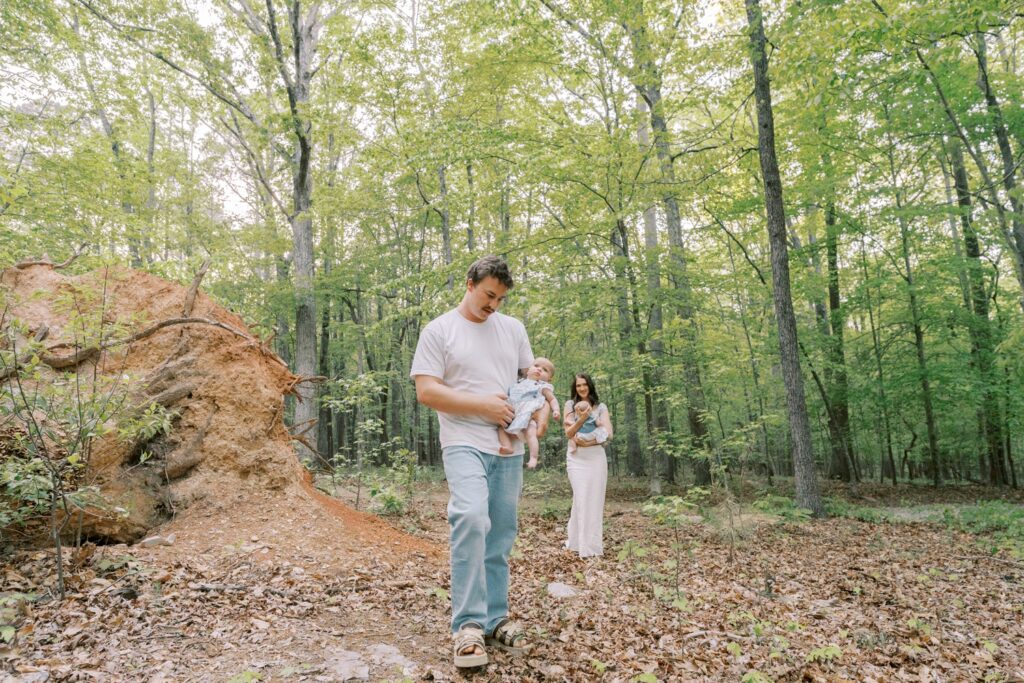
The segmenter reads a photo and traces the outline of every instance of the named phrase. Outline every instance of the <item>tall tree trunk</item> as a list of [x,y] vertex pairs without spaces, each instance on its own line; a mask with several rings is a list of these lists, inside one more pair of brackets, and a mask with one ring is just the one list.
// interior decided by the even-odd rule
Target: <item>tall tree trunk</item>
[[[292,271],[296,310],[295,337],[295,373],[301,377],[315,376],[317,365],[317,321],[314,285],[313,224],[312,218],[313,170],[313,134],[308,105],[312,78],[314,74],[313,61],[320,30],[319,5],[314,4],[303,17],[301,2],[294,0],[288,4],[293,70],[289,71],[278,32],[279,28],[272,1],[267,3],[269,29],[276,48],[277,66],[288,96],[292,132],[294,136],[291,168],[293,199],[289,220],[292,230]],[[319,413],[315,385],[307,381],[296,385],[295,422],[299,433],[314,433]],[[312,455],[301,443],[299,449],[300,459],[309,460]]]
[[[753,346],[750,328],[747,318],[748,313],[746,302],[742,294],[738,293],[735,300],[735,305],[739,311],[748,357],[754,394],[757,399],[757,414],[762,440],[762,450],[769,483],[776,472],[769,446],[769,436],[765,416],[765,409],[763,392],[761,386],[758,360]],[[732,274],[734,278],[738,278],[734,255],[731,242],[727,242],[727,250]]]
[[[443,165],[438,168],[437,174],[439,183],[440,201],[441,205],[438,211],[442,225],[442,243],[444,260],[446,267],[450,267],[453,261],[453,257],[451,239],[450,214],[448,196],[448,190],[446,178],[446,169]],[[454,275],[449,271],[447,282],[447,289],[452,290],[454,286]]]
[[[934,486],[941,484],[941,470],[939,456],[937,430],[934,412],[930,378],[927,364],[920,307],[917,298],[917,287],[911,262],[909,237],[910,227],[903,211],[902,190],[900,186],[893,150],[895,146],[890,134],[889,147],[887,151],[892,189],[894,193],[901,244],[901,249],[904,271],[901,275],[907,286],[908,303],[910,310],[922,400],[925,416],[930,464]],[[887,123],[889,118],[887,106],[885,113]]]
[[[1017,164],[1010,144],[1009,137],[999,102],[993,90],[988,76],[987,47],[986,35],[982,32],[977,32],[975,52],[977,58],[979,75],[976,81],[984,96],[987,109],[991,118],[1003,168],[1001,181],[1010,203],[1012,212],[1011,219],[1012,228],[1011,245],[1016,252],[1018,268],[1024,268],[1024,213],[1016,181],[1016,172]],[[1021,304],[1024,308],[1024,278],[1021,282]]]
[[758,0],[744,0],[750,33],[751,57],[755,83],[754,92],[757,109],[759,152],[763,180],[772,267],[773,298],[778,328],[780,354],[793,449],[796,497],[798,505],[811,510],[815,516],[824,516],[824,508],[819,490],[799,356],[796,322],[791,293],[785,216],[781,181],[775,149],[774,127],[762,11]]
[[[819,379],[818,386],[825,408],[830,456],[827,473],[829,478],[850,482],[852,478],[852,471],[846,453],[843,434],[833,402],[835,395],[835,372],[829,314],[825,301],[820,292],[815,292],[815,298],[811,301],[818,330],[825,349],[825,356],[821,378],[815,377]],[[810,260],[816,274],[821,277],[821,261],[817,247],[817,238],[813,231],[808,232],[808,243],[810,247]]]
[[[981,420],[989,465],[988,478],[991,485],[1000,486],[1008,484],[1004,464],[1004,446],[1000,410],[1001,383],[996,370],[993,338],[979,239],[972,220],[972,201],[962,151],[958,140],[952,140],[949,146],[950,160],[953,173],[966,259],[966,267],[971,296],[973,319],[969,329],[974,359],[981,386]],[[983,464],[979,474],[985,476]]]
[[476,201],[474,186],[473,168],[472,161],[466,161],[466,175],[467,179],[469,204],[467,222],[467,250],[471,255],[475,250],[474,230],[475,210],[475,199]]
[[835,203],[831,200],[826,208],[825,218],[829,303],[830,336],[828,337],[830,357],[829,365],[832,370],[831,394],[830,398],[835,424],[841,447],[843,458],[850,476],[857,481],[861,479],[857,462],[852,445],[853,441],[849,413],[849,392],[844,347],[845,318],[841,305],[838,264],[839,229],[836,218]]
[[886,453],[893,486],[897,485],[898,472],[893,453],[891,421],[887,396],[886,397],[881,345],[872,303],[870,289],[870,281],[865,250],[862,241],[861,259],[868,315],[872,338],[873,352],[876,366],[878,395],[879,405],[881,409],[885,441]]
[[[642,373],[645,395],[644,400],[649,438],[648,445],[655,473],[652,477],[652,482],[656,483],[660,494],[660,464],[665,458],[662,446],[663,440],[668,431],[667,412],[664,405],[661,379],[664,365],[663,319],[660,253],[656,209],[653,205],[643,211],[646,283],[649,311],[648,322],[649,338],[648,345],[653,363],[649,369],[645,366]],[[646,149],[650,143],[649,130],[644,118],[648,118],[646,103],[638,93],[638,109],[641,115],[638,127],[638,141],[641,148]],[[630,472],[638,476],[643,474],[644,466],[643,459],[630,464]]]
[[[620,356],[627,370],[635,366],[632,356],[635,334],[634,321],[630,308],[629,295],[632,291],[635,300],[635,282],[631,283],[627,280],[627,269],[631,269],[627,227],[620,217],[611,233],[611,241],[615,253],[613,267],[617,284],[617,302],[620,342]],[[637,397],[632,389],[627,388],[624,392],[624,408],[627,449],[627,464],[643,460],[638,432]],[[644,351],[642,344],[639,350]]]
[[[317,435],[317,449],[324,461],[330,462],[335,453],[332,424],[332,410],[326,405],[320,404]],[[331,376],[330,357],[329,351],[330,345],[330,304],[325,304],[321,313],[319,356],[319,375],[327,377]],[[325,260],[325,275],[329,272],[329,261]],[[323,466],[326,462],[320,462],[319,466]]]
[[157,214],[155,154],[157,131],[157,124],[155,99],[149,87],[145,89],[149,112],[149,126],[146,157],[148,178],[147,183],[147,198],[145,204],[146,214],[149,230],[141,238],[141,261],[144,265],[151,260],[152,241],[157,229]]
[[[707,409],[697,357],[697,334],[693,296],[683,242],[680,211],[673,191],[676,183],[671,150],[671,138],[662,104],[662,75],[653,55],[647,32],[647,21],[642,2],[638,2],[633,13],[624,22],[630,35],[632,52],[635,66],[633,85],[648,107],[662,184],[665,189],[662,198],[669,238],[672,274],[679,301],[677,313],[682,320],[683,353],[682,361],[687,402],[687,418],[691,437],[696,485],[711,484],[708,429],[705,421]],[[674,460],[666,459],[669,475],[673,470]]]
[[[1011,215],[1008,223],[1005,207],[997,192],[999,180],[993,180],[990,173],[982,150],[971,142],[966,130],[957,117],[937,75],[932,69],[921,49],[917,48],[915,54],[935,88],[937,96],[954,132],[974,161],[982,178],[983,185],[996,212],[1002,234],[1013,264],[1020,291],[1018,302],[1024,311],[1024,217],[1014,209],[1011,201]],[[979,65],[979,86],[985,95],[986,103],[990,113],[996,120],[997,127],[1002,124],[1001,111],[988,83],[986,62],[982,44],[976,51]],[[1007,176],[1002,179],[1003,187],[1015,187],[1015,181]],[[1004,146],[1000,145],[1005,171],[1006,158],[1003,154]],[[888,16],[879,5],[875,4],[876,9]],[[1001,136],[997,132],[997,139]]]

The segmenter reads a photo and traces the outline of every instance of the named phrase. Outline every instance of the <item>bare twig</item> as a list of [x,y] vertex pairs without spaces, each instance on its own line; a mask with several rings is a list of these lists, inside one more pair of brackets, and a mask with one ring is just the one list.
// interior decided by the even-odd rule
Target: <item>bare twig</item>
[[182,315],[183,319],[191,316],[199,286],[211,263],[210,259],[205,259],[196,274],[186,294]]
[[80,256],[84,253],[88,245],[83,243],[66,261],[56,264],[45,255],[41,259],[21,261],[13,266],[18,269],[25,269],[30,267],[39,265],[44,266],[48,266],[55,270],[66,268],[68,266]]

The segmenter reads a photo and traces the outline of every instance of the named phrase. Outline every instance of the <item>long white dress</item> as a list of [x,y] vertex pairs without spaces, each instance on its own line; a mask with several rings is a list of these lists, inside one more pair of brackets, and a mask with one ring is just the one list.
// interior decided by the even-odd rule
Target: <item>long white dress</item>
[[[603,555],[603,511],[607,482],[607,462],[604,448],[600,445],[578,447],[575,452],[567,453],[567,472],[573,492],[573,502],[567,529],[568,538],[565,545],[568,549],[578,552],[582,558]],[[598,417],[607,409],[602,402],[593,412]],[[572,402],[568,401],[565,408],[565,414],[572,413]]]

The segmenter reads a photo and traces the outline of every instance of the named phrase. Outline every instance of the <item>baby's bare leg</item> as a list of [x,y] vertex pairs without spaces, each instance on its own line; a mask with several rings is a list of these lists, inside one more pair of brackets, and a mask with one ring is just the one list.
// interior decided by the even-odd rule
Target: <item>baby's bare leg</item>
[[497,429],[500,446],[499,453],[506,455],[513,453],[512,440],[513,437],[501,427]]
[[526,440],[529,450],[530,457],[527,466],[531,469],[536,467],[538,460],[539,449],[538,426],[535,420],[531,420],[525,434]]

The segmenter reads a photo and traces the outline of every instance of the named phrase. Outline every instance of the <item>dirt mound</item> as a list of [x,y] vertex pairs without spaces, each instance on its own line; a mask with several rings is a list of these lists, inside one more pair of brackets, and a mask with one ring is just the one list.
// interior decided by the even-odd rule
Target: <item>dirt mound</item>
[[[331,500],[328,506],[312,488],[292,448],[292,439],[283,422],[283,398],[300,380],[246,326],[243,320],[198,291],[198,278],[190,289],[150,274],[126,269],[104,269],[78,276],[67,276],[46,263],[9,268],[0,273],[0,296],[7,307],[3,317],[4,338],[22,349],[34,338],[43,340],[40,384],[59,381],[66,372],[84,385],[95,377],[125,378],[123,420],[157,403],[172,412],[171,430],[128,440],[116,429],[96,440],[79,475],[81,483],[98,486],[105,502],[89,509],[67,526],[88,538],[111,542],[133,542],[164,522],[177,518],[172,526],[187,537],[190,523],[198,531],[223,524],[245,527],[247,534],[272,517],[259,510],[298,509],[313,517],[332,517],[331,528],[337,533],[339,524],[363,540],[384,538],[391,544],[404,534],[389,528],[387,533],[368,518]],[[103,337],[84,338],[87,317],[103,329]],[[249,519],[231,519],[235,511]]]

